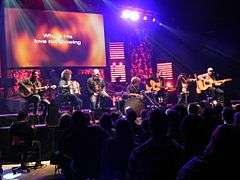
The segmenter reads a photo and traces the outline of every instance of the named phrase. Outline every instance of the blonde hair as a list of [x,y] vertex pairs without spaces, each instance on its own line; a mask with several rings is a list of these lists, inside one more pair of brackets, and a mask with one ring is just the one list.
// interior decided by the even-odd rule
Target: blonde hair
[[61,75],[61,79],[65,79],[66,77],[66,75],[72,75],[72,71],[70,69],[66,69],[62,71]]
[[135,85],[136,84],[141,82],[141,79],[139,77],[135,76],[131,78],[131,84]]

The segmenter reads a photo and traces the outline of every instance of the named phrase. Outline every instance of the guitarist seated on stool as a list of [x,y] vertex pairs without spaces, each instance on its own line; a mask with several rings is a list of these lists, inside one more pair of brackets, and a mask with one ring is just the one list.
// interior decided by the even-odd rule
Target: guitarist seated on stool
[[142,80],[138,77],[135,76],[131,78],[131,82],[130,83],[127,87],[128,96],[131,97],[136,97],[143,98],[141,94],[140,85],[141,81]]
[[149,81],[146,85],[146,89],[149,93],[149,91],[153,93],[154,93],[155,98],[153,98],[157,101],[155,102],[161,103],[165,104],[164,103],[165,98],[166,100],[166,93],[165,84],[165,80],[163,76],[162,77],[162,72],[160,71],[159,70],[156,74],[156,76],[149,79]]
[[[106,90],[106,86],[105,82],[100,76],[100,74],[99,69],[94,69],[93,72],[92,77],[90,77],[87,81],[87,87],[90,94],[91,107],[93,110],[101,108],[103,108],[103,105],[108,106],[106,105],[110,104],[111,99],[109,95],[107,94]],[[105,104],[102,104],[102,100],[104,100]]]
[[43,117],[42,120],[46,121],[47,112],[49,107],[50,102],[46,99],[43,99],[42,96],[42,91],[47,89],[49,87],[45,86],[42,87],[41,83],[39,80],[39,74],[36,70],[32,71],[31,76],[29,79],[26,79],[19,82],[19,84],[20,96],[24,97],[27,101],[27,108],[31,102],[32,103],[34,104],[34,115],[37,119],[38,118],[37,113],[37,109],[40,102],[45,106],[42,117]]
[[[205,92],[207,93],[207,95],[211,96],[211,97],[223,100],[224,91],[221,89],[215,86],[219,86],[220,84],[214,82],[217,82],[215,77],[214,75],[214,71],[212,67],[210,67],[207,69],[207,73],[200,75],[198,75],[197,86],[198,89],[198,82],[200,81],[204,82],[205,86],[208,87]],[[198,91],[197,93],[199,93]]]
[[72,75],[72,71],[69,69],[64,69],[61,74],[61,78],[59,82],[59,93],[60,101],[70,101],[75,109],[80,109],[82,105],[82,100],[77,96],[80,95],[80,89],[78,89],[78,93],[75,93],[74,87],[73,86]]

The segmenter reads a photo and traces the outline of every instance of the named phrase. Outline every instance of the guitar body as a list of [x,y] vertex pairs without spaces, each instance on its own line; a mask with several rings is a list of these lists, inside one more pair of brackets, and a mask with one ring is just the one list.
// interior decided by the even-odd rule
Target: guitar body
[[25,86],[20,85],[18,90],[18,94],[22,97],[25,98],[29,97],[34,93],[33,88],[33,86],[29,85],[23,85]]
[[162,87],[161,86],[160,82],[157,82],[153,80],[150,80],[149,85],[146,85],[146,90],[149,91],[153,91],[157,92],[161,90]]
[[46,90],[50,88],[52,89],[56,89],[56,85],[49,86],[37,87],[33,86],[35,85],[19,85],[18,93],[21,97],[26,98],[30,97],[31,95],[36,94],[42,91]]
[[219,86],[224,83],[228,81],[232,81],[232,79],[228,78],[229,79],[217,80],[212,80],[214,79],[206,80],[198,80],[196,81],[197,89],[196,87],[196,91],[199,95],[202,91],[205,91],[209,88],[215,86]]

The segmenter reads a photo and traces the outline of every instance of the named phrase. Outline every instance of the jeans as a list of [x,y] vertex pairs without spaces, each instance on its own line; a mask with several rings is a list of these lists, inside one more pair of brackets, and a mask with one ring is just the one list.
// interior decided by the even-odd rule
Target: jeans
[[105,91],[101,91],[98,95],[91,95],[90,99],[91,103],[91,108],[94,109],[102,108],[103,106],[103,99],[109,98],[109,96]]
[[46,120],[47,116],[50,103],[47,99],[42,99],[40,95],[39,94],[35,94],[27,98],[27,108],[29,107],[30,103],[33,103],[34,107],[33,108],[33,113],[35,117],[38,117],[37,111],[40,104],[44,105],[43,106],[43,109],[41,121],[45,121],[46,123]]

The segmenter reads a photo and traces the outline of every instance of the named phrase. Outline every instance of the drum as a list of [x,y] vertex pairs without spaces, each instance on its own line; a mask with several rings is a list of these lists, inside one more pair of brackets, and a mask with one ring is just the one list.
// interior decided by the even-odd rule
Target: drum
[[131,97],[127,99],[125,103],[124,108],[126,111],[126,108],[131,107],[137,114],[137,116],[140,116],[141,111],[144,109],[144,103],[142,99],[137,97]]

